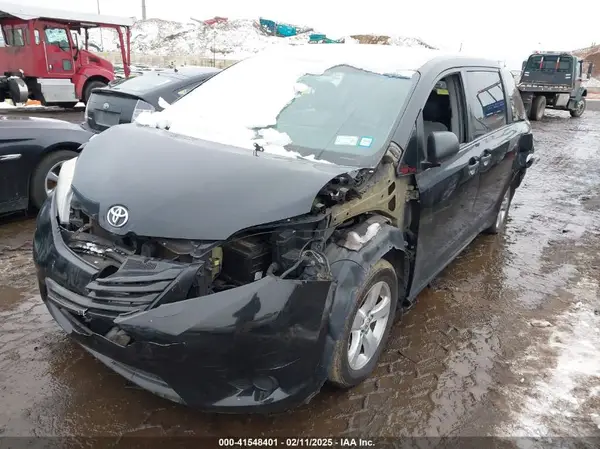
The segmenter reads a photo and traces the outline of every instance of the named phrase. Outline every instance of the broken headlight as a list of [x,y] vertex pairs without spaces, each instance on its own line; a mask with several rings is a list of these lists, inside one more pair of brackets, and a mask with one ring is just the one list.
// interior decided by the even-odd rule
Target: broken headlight
[[72,191],[71,187],[76,166],[77,158],[73,158],[64,162],[61,167],[57,185],[54,191],[56,205],[59,221],[62,224],[66,224],[69,222],[70,208],[72,197]]

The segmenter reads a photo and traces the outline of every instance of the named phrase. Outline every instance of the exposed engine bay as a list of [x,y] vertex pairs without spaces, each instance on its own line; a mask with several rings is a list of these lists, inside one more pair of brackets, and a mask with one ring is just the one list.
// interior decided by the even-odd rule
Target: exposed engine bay
[[[138,293],[141,297],[164,288],[175,278],[175,271],[191,271],[189,287],[176,296],[170,295],[170,301],[187,299],[207,295],[254,282],[268,275],[284,278],[315,280],[332,279],[330,262],[325,255],[326,246],[337,244],[356,251],[377,233],[377,226],[358,227],[362,223],[373,224],[377,221],[398,225],[402,214],[398,206],[404,204],[406,189],[397,189],[394,162],[386,157],[377,169],[365,169],[335,177],[316,196],[311,212],[300,217],[253,227],[236,233],[225,241],[194,241],[138,236],[131,234],[120,236],[109,232],[100,226],[96,218],[88,215],[75,195],[72,200],[69,222],[61,226],[62,237],[69,248],[98,270],[97,281],[87,288],[99,299],[109,292],[111,301],[120,296],[124,302],[132,298],[133,286],[129,287],[128,277],[138,286],[144,285],[144,279],[158,283],[154,289],[148,285]],[[159,305],[160,299],[155,295],[152,301],[141,301],[147,306]],[[165,275],[171,269],[173,276]]]

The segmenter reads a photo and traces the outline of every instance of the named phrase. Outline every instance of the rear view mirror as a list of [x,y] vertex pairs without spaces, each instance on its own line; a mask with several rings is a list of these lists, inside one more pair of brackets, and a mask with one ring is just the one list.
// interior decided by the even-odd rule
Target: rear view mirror
[[437,166],[442,161],[458,153],[460,145],[457,135],[449,131],[441,131],[439,132],[433,132],[428,136],[427,143],[427,154],[428,162],[433,166]]

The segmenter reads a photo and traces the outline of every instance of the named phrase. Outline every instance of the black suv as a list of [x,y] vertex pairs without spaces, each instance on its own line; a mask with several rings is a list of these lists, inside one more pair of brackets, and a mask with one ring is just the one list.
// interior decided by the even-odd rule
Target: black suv
[[278,411],[308,401],[327,382],[342,388],[355,386],[372,374],[396,316],[413,306],[420,291],[481,232],[502,233],[513,197],[534,157],[531,128],[512,75],[494,61],[445,56],[430,50],[374,45],[307,45],[271,50],[235,64],[161,112],[147,115],[136,124],[114,126],[88,142],[78,159],[64,163],[58,188],[39,213],[33,249],[42,298],[58,324],[97,359],[142,387],[170,400],[209,410],[232,412]]

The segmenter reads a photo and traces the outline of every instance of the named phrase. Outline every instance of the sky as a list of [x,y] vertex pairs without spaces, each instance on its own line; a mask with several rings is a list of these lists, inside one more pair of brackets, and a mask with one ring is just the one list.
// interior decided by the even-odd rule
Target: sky
[[[146,0],[147,17],[188,22],[189,18],[203,19],[219,16],[234,18],[264,18],[311,27],[331,35],[342,35],[368,33],[388,34],[417,37],[443,50],[458,52],[462,44],[462,52],[504,61],[510,69],[520,69],[522,61],[534,50],[570,50],[587,47],[594,43],[600,43],[600,0],[579,0],[571,10],[568,3],[553,3],[548,0],[506,0],[495,2],[468,0],[425,0],[410,2],[395,0],[219,0],[212,1],[174,0]],[[52,8],[96,12],[98,3],[102,14],[141,17],[141,0],[53,0]],[[23,5],[49,6],[49,0],[10,0]]]

